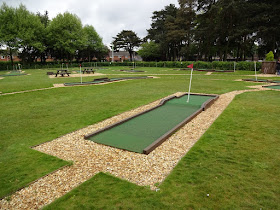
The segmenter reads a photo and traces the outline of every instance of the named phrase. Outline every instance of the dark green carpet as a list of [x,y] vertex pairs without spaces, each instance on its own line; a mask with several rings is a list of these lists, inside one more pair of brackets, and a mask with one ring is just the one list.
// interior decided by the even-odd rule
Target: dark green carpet
[[280,85],[275,85],[271,86],[264,86],[267,88],[276,89],[280,89]]
[[187,96],[182,97],[173,99],[167,102],[163,105],[153,110],[139,116],[119,125],[108,130],[102,132],[89,138],[89,140],[99,143],[123,149],[140,153],[143,153],[143,149],[144,149],[166,133],[198,110],[199,110],[202,104],[213,97],[209,96],[203,96],[191,95],[189,104],[186,102]]

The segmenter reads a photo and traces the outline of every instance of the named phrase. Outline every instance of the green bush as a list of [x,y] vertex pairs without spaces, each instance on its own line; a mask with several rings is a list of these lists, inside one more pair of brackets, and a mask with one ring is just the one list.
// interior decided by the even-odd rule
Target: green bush
[[[149,62],[142,61],[140,62],[136,62],[136,67],[156,67],[179,68],[187,68],[187,66],[193,63],[194,65],[194,69],[205,69],[228,70],[234,70],[234,62],[212,61],[214,62],[196,61],[171,61]],[[105,66],[133,66],[133,62],[126,61],[124,62],[82,62],[82,67],[94,67],[97,65],[98,67]],[[48,62],[44,64],[40,63],[37,63],[22,65],[22,69],[29,69],[52,68],[61,68],[61,62]],[[254,71],[254,62],[243,61],[239,62],[236,62],[236,70],[241,70]],[[13,67],[10,62],[0,62],[0,70],[13,70]],[[78,68],[80,64],[79,62],[73,62],[68,64],[68,68],[76,67]],[[261,63],[257,61],[257,69],[261,69]],[[20,62],[14,62],[15,65],[14,68]],[[66,61],[63,67],[66,68]]]
[[270,51],[270,52],[266,54],[266,56],[265,60],[268,61],[274,61],[274,55],[272,51]]

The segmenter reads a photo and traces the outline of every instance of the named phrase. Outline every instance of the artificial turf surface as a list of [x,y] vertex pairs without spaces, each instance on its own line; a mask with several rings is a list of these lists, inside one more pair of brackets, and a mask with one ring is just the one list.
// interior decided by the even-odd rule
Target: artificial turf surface
[[267,88],[276,89],[280,89],[280,85],[274,85],[270,86],[264,86]]
[[187,95],[179,98],[171,99],[161,106],[157,108],[131,119],[119,125],[108,130],[106,130],[89,138],[89,140],[99,143],[123,149],[139,153],[143,153],[144,149],[184,120],[199,110],[204,102],[214,98],[214,96],[190,95],[190,100],[187,104]]

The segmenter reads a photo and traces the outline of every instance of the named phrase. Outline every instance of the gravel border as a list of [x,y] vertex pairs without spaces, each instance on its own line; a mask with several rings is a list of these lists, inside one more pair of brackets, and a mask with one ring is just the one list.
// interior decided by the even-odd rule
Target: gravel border
[[[215,103],[205,111],[200,114],[165,141],[162,145],[158,147],[148,155],[131,152],[99,144],[90,141],[84,140],[83,136],[88,133],[92,132],[157,105],[161,99],[151,103],[113,117],[98,123],[65,135],[54,140],[34,147],[33,149],[73,162],[74,164],[61,169],[41,178],[27,187],[20,190],[7,198],[0,200],[0,207],[4,209],[38,209],[54,201],[82,183],[89,179],[100,171],[107,172],[122,179],[124,179],[141,186],[149,186],[153,190],[157,190],[156,184],[164,181],[164,180],[181,159],[199,139],[223,111],[233,99],[237,95],[245,92],[258,91],[261,89],[235,91],[221,95]],[[173,95],[181,96],[184,93],[177,93]]]

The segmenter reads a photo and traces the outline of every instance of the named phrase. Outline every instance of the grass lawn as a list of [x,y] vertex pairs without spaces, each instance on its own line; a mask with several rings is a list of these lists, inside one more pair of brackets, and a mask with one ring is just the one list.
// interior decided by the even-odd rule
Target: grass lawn
[[[104,85],[60,88],[19,94],[0,96],[0,197],[7,195],[40,177],[70,163],[48,155],[29,149],[34,145],[49,141],[65,134],[108,118],[115,115],[151,102],[178,91],[187,91],[189,75],[160,75],[158,79],[136,80],[126,81]],[[204,167],[201,172],[210,170],[210,178],[216,176],[213,165],[220,168],[220,161],[224,168],[229,164],[239,166],[231,162],[235,156],[229,159],[221,154],[229,155],[229,147],[224,148],[218,144],[226,144],[221,140],[233,138],[240,147],[244,146],[242,142],[251,138],[250,144],[255,143],[255,138],[269,135],[273,143],[277,144],[275,131],[279,114],[274,106],[279,106],[279,92],[267,91],[261,93],[250,93],[239,96],[235,101],[180,163],[160,188],[160,192],[155,193],[144,187],[139,187],[132,184],[104,174],[99,174],[89,181],[88,186],[97,186],[90,190],[88,195],[84,192],[79,200],[73,203],[73,208],[82,204],[83,199],[88,200],[84,206],[88,208],[92,205],[96,208],[108,208],[124,206],[128,208],[149,207],[170,207],[168,202],[173,199],[178,207],[192,207],[193,198],[201,196],[196,189],[203,187],[203,179],[210,181],[209,177],[201,176],[202,181],[194,174],[199,174],[198,166],[204,158],[203,154],[213,155],[212,149],[216,149],[214,154],[221,155],[219,159],[215,159],[219,164],[215,164],[209,159],[210,168]],[[219,74],[215,75],[196,74],[193,78],[192,92],[216,94],[220,94],[236,90],[249,89],[245,86],[258,84],[233,81],[247,76],[236,73]],[[79,82],[80,78],[60,78],[50,79],[45,73],[51,69],[24,71],[30,75],[14,77],[6,77],[0,80],[0,91],[4,93],[48,87],[52,87],[54,83]],[[267,144],[267,138],[264,142],[267,147],[259,161],[254,159],[255,168],[264,167],[267,171],[266,164],[273,164],[264,162],[264,157],[275,154],[275,157],[280,156],[276,152],[277,145]],[[261,182],[260,186],[268,189],[263,195],[263,201],[269,201],[273,203],[277,194],[273,190],[278,185],[270,175],[271,187]],[[164,74],[169,74],[175,70],[162,68],[147,68],[142,67],[138,70],[146,69],[144,75],[155,74],[160,71]],[[242,162],[250,153],[245,145],[244,150],[234,149],[238,157],[245,157],[236,161],[246,168],[250,164]],[[110,69],[96,71],[104,74],[106,70],[109,78],[120,77],[114,73],[123,67],[115,67]],[[254,193],[243,202],[259,208],[263,204],[255,203]],[[257,186],[250,180],[251,185],[244,185],[249,195],[252,188]],[[237,133],[229,125],[239,126],[245,132]],[[249,130],[256,129],[256,136],[246,137],[246,133],[253,135]],[[231,186],[230,190],[231,194],[237,193],[237,186]],[[217,199],[212,192],[211,184],[209,190],[210,199]],[[256,113],[262,117],[258,118],[251,112],[257,108],[261,109]],[[249,168],[248,174],[254,178],[254,171]],[[200,206],[195,203],[195,207],[207,207],[205,201]],[[97,77],[87,77],[83,81],[90,81]],[[272,130],[268,133],[265,129],[260,129],[260,125]],[[224,178],[230,179],[229,172],[226,172]],[[204,148],[204,142],[208,142],[208,147]],[[177,192],[177,185],[179,193],[172,195],[173,191]],[[256,145],[262,148],[261,141]],[[271,165],[271,170],[276,171],[275,167]],[[245,178],[250,179],[242,175],[239,179]],[[200,151],[202,155],[194,155]],[[94,198],[95,200],[93,204],[89,204]],[[223,207],[226,201],[223,197]],[[230,168],[233,172],[238,169]],[[277,157],[270,160],[277,161]],[[268,118],[267,112],[271,113]],[[223,172],[217,173],[222,176]],[[247,102],[246,106],[241,105]]]
[[[46,209],[111,209],[115,208],[134,209],[237,209],[279,209],[280,197],[280,185],[279,180],[280,168],[279,113],[278,109],[280,101],[278,92],[256,92],[254,93],[246,93],[236,97],[233,102],[197,143],[179,163],[160,187],[158,192],[151,191],[145,187],[140,187],[106,174],[100,173],[45,208]],[[270,115],[266,115],[269,109]]]

